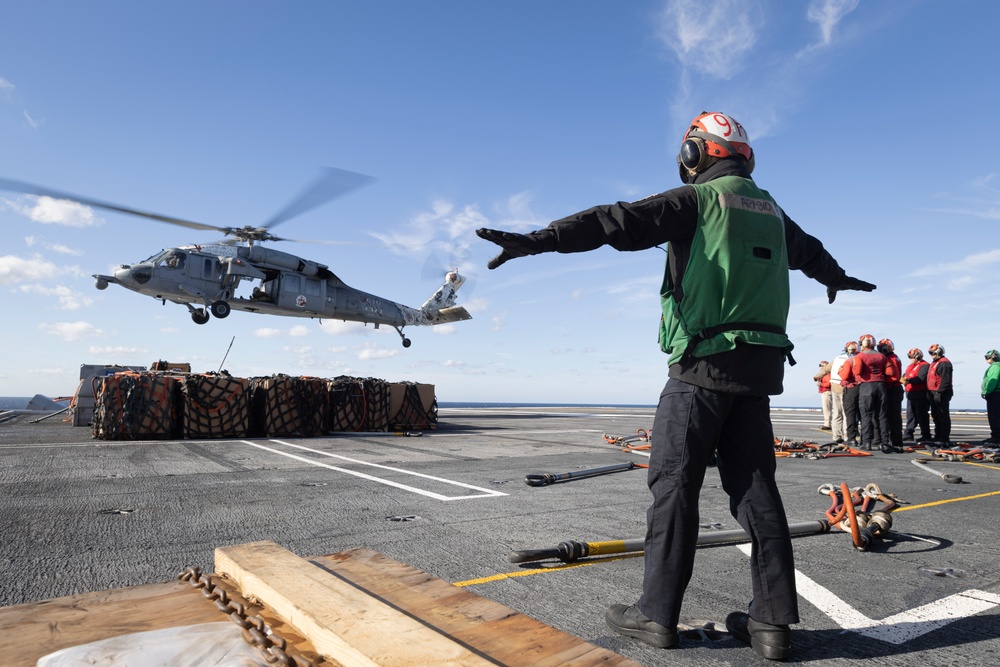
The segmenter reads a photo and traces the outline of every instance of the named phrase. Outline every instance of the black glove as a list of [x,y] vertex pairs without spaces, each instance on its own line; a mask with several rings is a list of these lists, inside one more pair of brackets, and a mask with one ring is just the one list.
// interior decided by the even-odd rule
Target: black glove
[[849,276],[845,276],[839,283],[827,287],[827,292],[830,305],[835,301],[837,292],[842,291],[850,290],[870,292],[876,289],[876,285]]
[[491,271],[511,259],[555,250],[555,233],[549,230],[542,230],[524,234],[482,228],[475,231],[479,237],[492,242],[504,248],[498,255],[489,261],[487,266]]

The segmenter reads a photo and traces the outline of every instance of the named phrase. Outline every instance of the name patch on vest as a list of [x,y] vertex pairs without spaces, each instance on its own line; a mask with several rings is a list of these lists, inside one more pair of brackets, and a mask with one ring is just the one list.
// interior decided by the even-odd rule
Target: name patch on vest
[[723,208],[736,209],[763,214],[770,215],[782,220],[782,215],[780,209],[769,200],[753,198],[731,193],[720,193],[718,196],[719,205]]

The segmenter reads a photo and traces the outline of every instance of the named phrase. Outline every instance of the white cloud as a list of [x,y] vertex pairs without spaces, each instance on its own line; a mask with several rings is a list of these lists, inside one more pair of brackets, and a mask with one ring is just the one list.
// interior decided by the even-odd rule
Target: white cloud
[[7,200],[3,200],[14,209],[35,222],[82,228],[102,225],[105,221],[96,215],[90,207],[73,201],[43,196],[27,195],[21,199],[28,201],[27,205]]
[[547,225],[549,221],[543,218],[531,208],[534,195],[524,190],[509,197],[495,206],[498,217],[497,223],[490,223],[502,229],[509,230],[527,230],[536,229]]
[[31,258],[26,258],[10,255],[0,256],[0,285],[9,285],[24,282],[49,280],[59,272],[59,267],[37,255]]
[[431,330],[434,334],[441,335],[450,335],[456,333],[456,327],[452,324],[434,325]]
[[19,287],[21,293],[29,293],[47,296],[54,296],[58,298],[60,304],[60,308],[66,310],[76,310],[93,304],[93,299],[83,294],[61,285],[53,287],[48,287],[38,284],[26,284]]
[[378,239],[394,254],[409,256],[427,254],[445,256],[432,258],[437,268],[456,268],[465,275],[473,273],[476,267],[469,264],[467,258],[471,245],[482,243],[475,234],[476,228],[487,227],[514,230],[535,229],[548,223],[531,210],[532,195],[527,192],[520,192],[491,205],[495,216],[491,218],[482,212],[477,204],[458,205],[441,197],[432,201],[429,209],[414,216],[400,229],[387,232],[373,232],[372,236]]
[[266,328],[260,328],[253,331],[253,335],[261,338],[270,339],[281,337],[284,332],[279,329],[264,327]]
[[25,110],[22,112],[25,120],[28,126],[33,129],[38,129],[42,122],[34,118]]
[[953,279],[947,282],[946,285],[947,289],[954,291],[964,291],[971,286],[979,282],[977,279],[971,276],[965,275]]
[[357,355],[358,360],[369,360],[382,359],[394,357],[399,354],[399,350],[382,348],[375,346],[369,345],[361,349]]
[[658,33],[664,44],[674,52],[683,68],[694,70],[718,79],[729,80],[742,69],[747,54],[757,41],[757,33],[763,23],[759,9],[755,3],[744,0],[718,0],[709,3],[702,0],[670,0],[663,11]]
[[367,326],[363,323],[355,322],[348,322],[336,320],[323,320],[321,323],[321,331],[326,334],[331,335],[337,335],[366,333]]
[[74,256],[82,256],[83,252],[60,243],[51,243],[41,238],[29,236],[25,238],[25,243],[30,247],[37,245],[57,253]]
[[859,0],[814,0],[810,3],[807,13],[807,19],[819,26],[823,46],[831,43],[835,28],[845,16],[857,8]]
[[943,263],[922,268],[909,274],[909,277],[915,277],[936,275],[965,272],[974,273],[983,268],[990,265],[1000,263],[1000,248],[972,254],[955,262]]
[[14,90],[15,86],[7,80],[1,77],[0,78],[0,90],[5,91],[9,91]]
[[483,298],[475,298],[462,302],[461,296],[463,292],[459,292],[459,300],[469,313],[472,314],[485,312],[489,310],[490,303],[489,299]]
[[489,225],[489,221],[478,209],[477,205],[467,205],[458,209],[454,203],[441,199],[436,199],[431,204],[431,209],[418,214],[406,223],[402,229],[384,233],[373,232],[372,235],[383,243],[393,254],[402,255],[425,254],[434,251],[447,253],[449,257],[449,265],[455,263],[451,256],[456,256],[460,259],[466,255],[470,244],[475,238],[474,229]]
[[75,322],[60,322],[52,324],[40,324],[37,328],[51,335],[57,336],[67,342],[75,342],[85,338],[96,337],[101,337],[106,335],[104,331],[87,322],[81,321]]
[[311,332],[307,326],[303,325],[296,325],[291,328],[288,332],[290,336],[297,337],[301,337],[308,336]]

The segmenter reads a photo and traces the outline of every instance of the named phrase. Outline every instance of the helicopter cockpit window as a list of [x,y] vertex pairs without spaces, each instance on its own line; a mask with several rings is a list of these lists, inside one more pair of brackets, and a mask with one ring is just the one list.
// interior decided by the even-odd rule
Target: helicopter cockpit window
[[157,265],[162,267],[179,269],[184,267],[187,255],[183,252],[174,250],[166,253],[162,255]]

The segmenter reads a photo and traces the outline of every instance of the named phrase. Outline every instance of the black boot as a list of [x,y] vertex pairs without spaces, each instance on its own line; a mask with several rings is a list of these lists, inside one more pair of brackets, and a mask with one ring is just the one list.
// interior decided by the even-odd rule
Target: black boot
[[756,621],[743,612],[732,612],[726,619],[726,628],[735,638],[744,643],[749,644],[758,655],[770,660],[788,660],[791,656],[791,631],[787,625],[772,625]]
[[679,641],[676,628],[668,628],[657,623],[648,618],[634,605],[613,604],[609,606],[606,615],[606,621],[609,627],[619,633],[639,640],[658,648],[674,648]]

